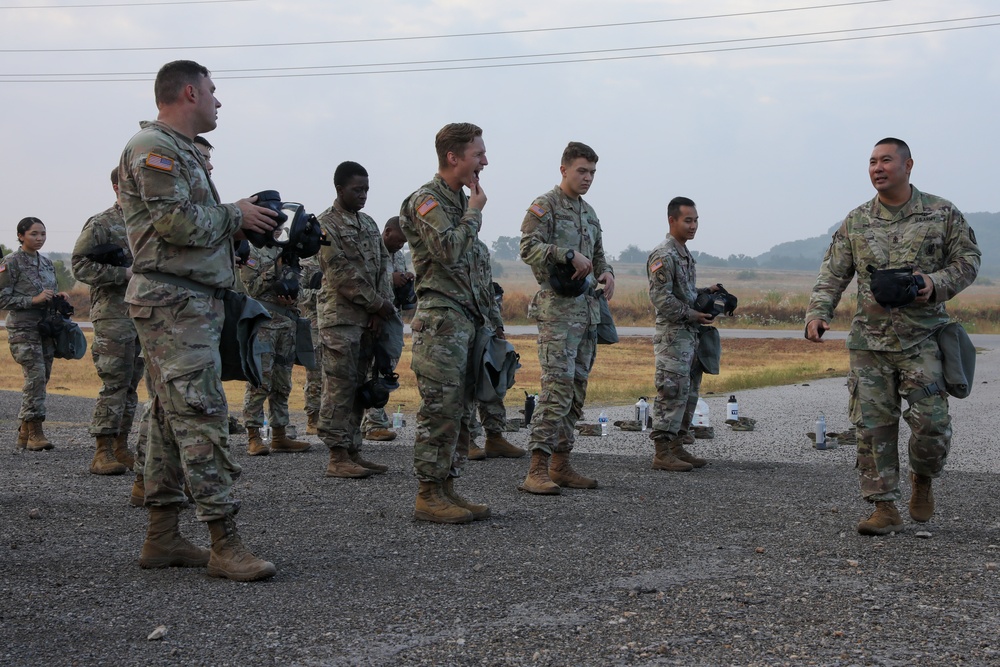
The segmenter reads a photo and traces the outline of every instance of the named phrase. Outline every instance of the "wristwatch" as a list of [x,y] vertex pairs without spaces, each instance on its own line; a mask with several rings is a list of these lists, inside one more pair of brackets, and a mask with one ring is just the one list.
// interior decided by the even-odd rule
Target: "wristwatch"
[[565,262],[568,264],[572,263],[573,260],[575,256],[575,252],[571,248],[566,254],[565,258]]

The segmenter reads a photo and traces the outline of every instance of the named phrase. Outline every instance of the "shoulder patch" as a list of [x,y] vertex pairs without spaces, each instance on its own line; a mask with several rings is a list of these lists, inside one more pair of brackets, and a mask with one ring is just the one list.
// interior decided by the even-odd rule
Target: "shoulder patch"
[[250,268],[254,268],[258,265],[258,261],[254,258],[248,258],[244,264]]
[[654,273],[656,279],[659,284],[665,284],[668,280],[668,276],[666,271],[661,269]]
[[145,165],[152,168],[167,172],[172,172],[174,165],[174,160],[159,154],[154,153],[150,153],[145,161]]
[[655,273],[663,267],[663,263],[662,259],[657,258],[651,265],[650,263],[649,269],[651,273]]
[[546,213],[546,211],[543,207],[536,203],[534,203],[529,207],[529,211],[537,217],[542,218]]
[[420,216],[425,216],[431,211],[439,205],[437,201],[432,197],[431,197],[418,207],[417,212]]
[[974,231],[972,227],[971,226],[967,229],[969,229],[969,236],[972,243],[978,245],[977,239]]
[[6,271],[7,267],[8,266],[4,263],[5,264],[0,264],[0,273]]

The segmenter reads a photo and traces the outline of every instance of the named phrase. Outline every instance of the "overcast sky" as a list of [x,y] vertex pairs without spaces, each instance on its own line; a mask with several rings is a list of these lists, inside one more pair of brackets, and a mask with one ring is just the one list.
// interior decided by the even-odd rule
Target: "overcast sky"
[[490,165],[481,176],[488,202],[481,237],[517,236],[527,205],[558,182],[559,156],[569,139],[589,143],[600,156],[597,177],[587,197],[601,218],[607,252],[616,254],[630,244],[649,250],[666,234],[665,203],[681,194],[697,201],[702,226],[691,248],[716,255],[759,254],[779,242],[816,236],[873,195],[866,164],[874,141],[891,134],[909,141],[915,161],[912,183],[951,200],[963,211],[1000,211],[995,157],[1000,87],[1000,3],[995,0],[606,0],[268,1],[0,0],[0,179],[7,204],[0,241],[13,247],[17,220],[32,214],[47,223],[49,252],[70,251],[85,220],[113,202],[108,175],[140,120],[156,118],[151,84],[159,65],[174,59],[193,59],[212,69],[220,102],[219,128],[207,136],[215,146],[215,181],[225,202],[271,188],[318,214],[334,200],[333,170],[342,160],[360,161],[370,172],[371,190],[366,211],[380,223],[398,212],[400,201],[435,173],[434,133],[447,122],[468,121],[482,126]]

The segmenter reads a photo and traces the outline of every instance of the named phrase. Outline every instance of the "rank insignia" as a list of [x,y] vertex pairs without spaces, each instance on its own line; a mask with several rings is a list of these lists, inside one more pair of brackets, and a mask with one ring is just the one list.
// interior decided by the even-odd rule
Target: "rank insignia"
[[145,166],[167,172],[172,172],[174,165],[174,160],[155,153],[149,153],[145,162]]
[[431,211],[438,206],[438,202],[433,198],[429,198],[423,203],[418,207],[417,211],[420,216],[425,216]]

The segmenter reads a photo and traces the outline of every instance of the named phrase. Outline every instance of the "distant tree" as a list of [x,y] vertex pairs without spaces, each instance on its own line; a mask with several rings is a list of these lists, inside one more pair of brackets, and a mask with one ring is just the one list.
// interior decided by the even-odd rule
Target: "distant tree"
[[696,251],[692,251],[692,255],[697,263],[703,266],[720,267],[724,267],[728,265],[728,263],[726,259],[702,252]]
[[519,257],[520,237],[500,236],[494,242],[492,246],[492,252],[494,257],[499,260],[515,260]]
[[0,244],[0,254],[5,257],[13,251],[5,245],[1,243]]
[[728,257],[727,262],[730,267],[737,268],[757,268],[757,262],[755,258],[741,253],[742,254],[732,254]]
[[62,260],[55,260],[53,264],[55,271],[57,282],[57,289],[60,291],[67,291],[73,288],[76,284],[76,280],[69,268]]
[[631,244],[624,249],[619,255],[617,261],[621,263],[645,263],[648,258],[650,251],[641,250],[638,246]]
[[504,274],[504,267],[499,261],[495,261],[491,263],[492,276],[494,281],[496,281],[501,278]]

